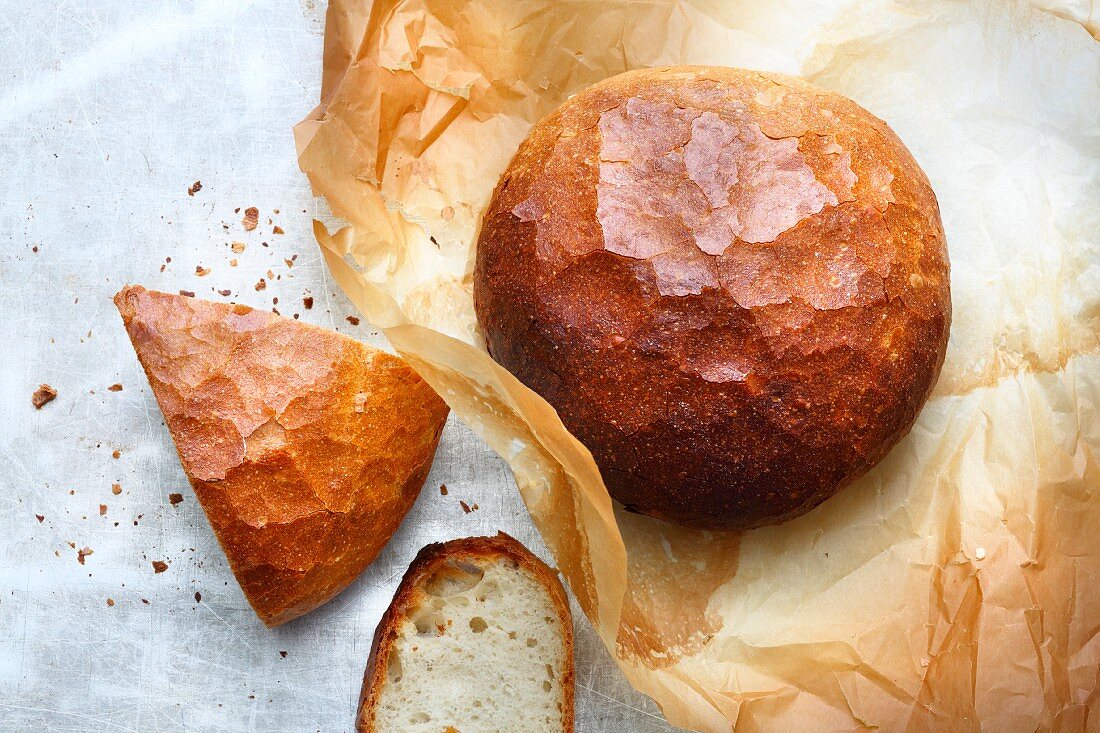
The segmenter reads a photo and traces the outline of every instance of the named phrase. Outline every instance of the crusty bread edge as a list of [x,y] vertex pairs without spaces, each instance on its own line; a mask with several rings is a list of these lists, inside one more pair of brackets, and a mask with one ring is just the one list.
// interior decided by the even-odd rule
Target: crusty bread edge
[[[391,538],[418,497],[431,470],[449,410],[444,402],[407,362],[393,354],[339,332],[244,305],[204,299],[148,289],[138,284],[126,284],[112,297],[141,368],[163,413],[160,390],[171,386],[147,364],[148,353],[164,348],[153,338],[141,338],[138,332],[156,322],[147,319],[183,312],[170,304],[182,303],[201,318],[220,319],[258,315],[264,318],[261,330],[282,322],[293,329],[294,337],[304,343],[338,345],[342,355],[332,373],[361,372],[370,376],[376,386],[380,383],[407,402],[415,392],[423,394],[427,411],[436,413],[437,419],[415,428],[435,434],[427,450],[416,464],[387,455],[390,466],[397,465],[405,477],[401,490],[400,512],[376,523],[386,532],[364,532],[354,538],[354,546],[365,550],[368,558],[355,574],[341,580],[329,547],[310,554],[316,565],[293,578],[287,567],[254,561],[255,554],[248,545],[234,544],[218,526],[240,520],[224,512],[216,512],[203,498],[203,487],[234,484],[242,467],[251,466],[267,480],[296,473],[295,468],[274,468],[261,456],[253,459],[246,455],[228,469],[222,479],[204,480],[194,476],[180,447],[174,418],[193,416],[191,409],[164,416],[176,453],[237,582],[250,606],[266,627],[273,628],[304,615],[331,601],[350,585],[372,563]],[[399,389],[395,377],[377,378],[395,367],[416,377],[416,381]],[[324,585],[306,594],[296,584],[311,573],[318,573]],[[273,599],[255,593],[255,585],[282,585],[284,593]],[[355,492],[354,505],[368,505],[374,487],[362,485]],[[257,357],[251,349],[235,352],[236,357],[270,366],[274,359]],[[354,395],[345,386],[328,391],[333,400],[350,401]],[[324,409],[316,409],[307,424],[314,424],[327,419]],[[368,448],[360,447],[354,458],[357,464],[367,463]],[[331,518],[338,514],[327,507],[320,510]],[[178,330],[176,325],[166,324],[166,330]]]
[[356,733],[377,733],[372,713],[381,693],[390,652],[398,636],[400,622],[407,616],[417,591],[443,562],[448,560],[477,559],[504,556],[514,560],[525,570],[535,576],[549,593],[559,616],[566,652],[562,676],[563,698],[563,733],[572,733],[574,729],[574,641],[571,611],[566,593],[556,572],[511,536],[499,531],[495,537],[483,536],[456,539],[442,543],[430,544],[421,549],[407,570],[389,606],[376,628],[365,672],[356,721]]

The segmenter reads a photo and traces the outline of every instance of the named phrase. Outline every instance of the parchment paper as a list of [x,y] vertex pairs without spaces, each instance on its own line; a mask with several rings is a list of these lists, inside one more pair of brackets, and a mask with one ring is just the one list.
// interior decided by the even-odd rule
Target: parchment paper
[[[332,0],[327,19],[322,104],[296,128],[301,168],[347,226],[334,233],[314,225],[330,270],[348,295],[459,414],[510,463],[527,506],[581,605],[633,684],[659,702],[671,723],[700,730],[1100,730],[1100,232],[1100,49],[1090,3],[818,2],[421,0]],[[953,267],[954,322],[944,375],[908,438],[862,480],[796,522],[739,535],[687,530],[618,511],[611,505],[589,453],[563,429],[552,408],[488,359],[473,316],[470,275],[478,225],[496,181],[530,126],[577,89],[631,67],[708,62],[791,73],[849,96],[892,125],[928,173],[940,201]]]

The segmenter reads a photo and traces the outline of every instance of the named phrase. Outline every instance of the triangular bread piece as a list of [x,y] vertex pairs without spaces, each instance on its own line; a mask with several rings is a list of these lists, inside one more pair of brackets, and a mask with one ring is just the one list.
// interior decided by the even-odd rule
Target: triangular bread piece
[[574,721],[573,633],[568,601],[557,574],[513,538],[501,532],[495,537],[476,537],[425,546],[411,564],[376,631],[365,676],[357,723],[357,733],[572,733]]
[[449,409],[403,360],[336,333],[244,306],[213,302],[126,286],[114,299],[174,440],[184,468],[247,599],[266,625],[276,626],[316,608],[344,589],[380,552],[414,501],[426,478]]

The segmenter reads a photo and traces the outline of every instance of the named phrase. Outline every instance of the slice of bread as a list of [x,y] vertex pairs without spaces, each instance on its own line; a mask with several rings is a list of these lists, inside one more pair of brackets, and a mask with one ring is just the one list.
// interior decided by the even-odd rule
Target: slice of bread
[[573,631],[568,601],[556,573],[513,538],[501,532],[495,537],[475,537],[426,546],[411,564],[376,631],[362,691],[357,726],[358,733],[572,733],[574,720]]
[[402,360],[343,335],[241,305],[213,302],[127,285],[114,299],[178,450],[185,471],[248,600],[264,623],[272,627],[304,614],[335,596],[357,577],[385,545],[417,497],[429,471],[449,409],[433,390]]

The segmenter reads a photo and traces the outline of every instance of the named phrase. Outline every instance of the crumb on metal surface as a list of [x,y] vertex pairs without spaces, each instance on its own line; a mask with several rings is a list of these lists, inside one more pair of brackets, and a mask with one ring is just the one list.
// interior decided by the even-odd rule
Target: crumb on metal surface
[[46,404],[54,400],[58,394],[57,390],[48,384],[42,383],[39,387],[32,395],[32,403],[36,409],[40,409]]

